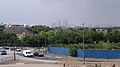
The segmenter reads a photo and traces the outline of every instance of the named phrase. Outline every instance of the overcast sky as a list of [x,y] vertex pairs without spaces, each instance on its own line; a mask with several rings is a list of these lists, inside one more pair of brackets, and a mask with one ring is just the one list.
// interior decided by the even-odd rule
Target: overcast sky
[[0,0],[0,22],[14,24],[41,24],[51,25],[51,23],[56,22],[58,22],[58,20],[68,20],[68,23],[71,24],[81,25],[83,22],[87,25],[100,25],[104,26],[109,25],[119,25],[120,27],[120,0]]

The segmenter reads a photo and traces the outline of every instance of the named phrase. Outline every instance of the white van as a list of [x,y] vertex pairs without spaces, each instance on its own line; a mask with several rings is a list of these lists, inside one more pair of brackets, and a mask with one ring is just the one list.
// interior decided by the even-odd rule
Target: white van
[[33,53],[29,50],[23,50],[23,52],[22,52],[25,57],[33,57]]

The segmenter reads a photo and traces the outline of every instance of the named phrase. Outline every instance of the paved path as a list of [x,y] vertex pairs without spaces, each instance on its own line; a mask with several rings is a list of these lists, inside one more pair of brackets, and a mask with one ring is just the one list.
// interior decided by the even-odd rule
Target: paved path
[[0,67],[61,67],[59,65],[55,64],[27,64],[17,63],[19,64],[9,65],[0,65]]

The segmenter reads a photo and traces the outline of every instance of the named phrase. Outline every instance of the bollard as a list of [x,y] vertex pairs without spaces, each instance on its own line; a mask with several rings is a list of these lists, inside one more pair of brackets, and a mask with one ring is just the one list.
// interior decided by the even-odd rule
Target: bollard
[[113,64],[112,67],[115,67],[115,64]]
[[97,63],[96,65],[95,63],[95,67],[98,67]]
[[65,63],[64,62],[63,67],[65,67]]

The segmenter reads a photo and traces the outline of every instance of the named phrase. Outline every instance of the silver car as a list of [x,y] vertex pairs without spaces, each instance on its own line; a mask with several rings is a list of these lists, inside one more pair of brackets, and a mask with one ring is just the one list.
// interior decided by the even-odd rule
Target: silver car
[[6,50],[2,47],[0,47],[0,55],[6,55],[7,54]]

